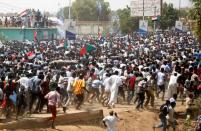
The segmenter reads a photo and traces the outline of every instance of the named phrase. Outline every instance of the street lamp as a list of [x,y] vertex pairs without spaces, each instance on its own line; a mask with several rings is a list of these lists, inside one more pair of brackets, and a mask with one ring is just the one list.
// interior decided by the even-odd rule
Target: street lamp
[[71,0],[69,0],[69,21],[71,18]]
[[181,19],[181,0],[179,0],[179,22]]

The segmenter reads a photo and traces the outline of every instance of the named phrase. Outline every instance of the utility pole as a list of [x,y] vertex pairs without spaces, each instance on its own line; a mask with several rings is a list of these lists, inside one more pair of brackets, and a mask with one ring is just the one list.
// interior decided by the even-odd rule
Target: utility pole
[[68,15],[70,21],[71,17],[71,0],[69,0],[69,17]]
[[143,22],[144,20],[144,0],[143,1]]
[[98,5],[97,3],[98,9],[98,35],[99,37],[100,29],[100,5],[101,7],[100,3],[101,5],[100,0],[98,0]]
[[181,14],[180,12],[182,11],[180,11],[181,7],[181,0],[179,0],[179,21],[181,20],[180,16],[181,17],[180,13]]
[[[156,31],[156,20],[154,20],[154,34]],[[156,15],[156,5],[154,8],[154,17],[158,17]]]

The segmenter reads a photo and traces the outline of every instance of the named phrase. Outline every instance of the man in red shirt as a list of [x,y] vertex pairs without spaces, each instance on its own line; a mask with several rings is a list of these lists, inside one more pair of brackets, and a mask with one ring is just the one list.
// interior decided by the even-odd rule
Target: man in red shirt
[[134,75],[130,77],[129,81],[128,94],[128,98],[127,99],[129,105],[131,101],[134,96],[135,88],[135,84],[136,76]]

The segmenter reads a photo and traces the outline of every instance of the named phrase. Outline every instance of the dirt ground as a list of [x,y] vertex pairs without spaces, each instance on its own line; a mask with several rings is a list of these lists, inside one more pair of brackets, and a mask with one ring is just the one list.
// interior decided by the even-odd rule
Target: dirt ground
[[[118,113],[120,120],[117,125],[117,131],[160,131],[163,129],[153,129],[153,126],[159,122],[157,110],[156,110],[162,102],[160,101],[156,101],[156,109],[144,109],[139,111],[135,110],[134,105],[130,105],[118,104],[116,106],[113,110]],[[43,129],[39,128],[32,129],[26,130],[21,130],[19,129],[15,131],[104,131],[106,130],[103,126],[99,124],[95,125],[80,125],[75,123],[74,125],[56,125],[56,129],[55,130],[48,128]],[[82,110],[89,110],[89,106],[91,110],[92,109],[103,109],[104,113],[105,116],[109,114],[107,113],[112,110],[103,107],[99,104],[88,104],[86,103],[82,108]],[[179,102],[178,102],[175,110],[180,112],[184,112],[186,107]],[[183,120],[181,119],[177,121],[179,121],[179,124],[176,131],[183,131]],[[68,112],[69,113],[72,111],[74,111],[74,109],[69,109]],[[171,127],[168,131],[172,131]]]
[[[150,111],[142,111],[128,110],[123,111],[120,109],[118,109],[114,111],[116,111],[121,119],[118,123],[117,126],[117,131],[152,131],[153,129],[152,130],[153,125],[157,122],[157,115],[154,113]],[[64,131],[103,131],[107,130],[105,128],[100,126],[86,125],[75,125],[59,126],[60,125],[56,126],[56,130],[53,130],[49,128],[45,129],[38,129],[26,130],[27,131]],[[21,129],[17,130],[15,131],[26,131],[24,130],[19,130]],[[108,112],[107,110],[106,112]]]

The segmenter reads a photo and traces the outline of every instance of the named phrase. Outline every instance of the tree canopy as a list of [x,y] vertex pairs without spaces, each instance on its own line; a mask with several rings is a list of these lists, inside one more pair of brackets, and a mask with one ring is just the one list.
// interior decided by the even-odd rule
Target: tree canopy
[[[120,28],[123,34],[124,33],[129,33],[138,30],[139,26],[139,20],[143,18],[141,17],[131,17],[130,12],[130,8],[128,7],[117,11],[118,14],[120,19]],[[157,23],[159,24],[161,29],[164,30],[175,26],[175,21],[179,19],[179,11],[173,7],[173,4],[169,4],[165,3],[163,5],[162,12],[162,16],[158,19]],[[153,26],[153,23],[150,18],[145,17],[146,20],[147,18],[149,22],[150,23],[148,24]],[[183,15],[184,15],[183,11],[182,14]]]
[[[99,20],[102,21],[106,21],[110,20],[110,12],[111,12],[109,3],[108,2],[104,2],[104,0],[77,0],[72,3],[71,12],[71,17],[72,19],[76,19],[82,21],[97,21],[99,15]],[[68,19],[69,9],[69,7],[65,7],[61,9],[60,9],[58,13],[57,14],[58,17],[61,17],[63,15],[64,18],[67,19]],[[101,4],[98,4],[99,3]]]
[[162,14],[160,19],[159,20],[160,25],[162,30],[164,30],[168,28],[174,27],[175,25],[176,20],[180,19],[179,18],[179,11],[173,7],[173,4],[170,4],[164,3],[162,9]]
[[121,31],[123,34],[130,33],[134,31],[137,31],[139,27],[139,17],[131,17],[131,10],[128,6],[127,8],[121,9],[118,10],[117,13],[119,17],[120,21],[119,20],[120,24],[120,27]]
[[192,9],[190,14],[192,17],[196,22],[195,30],[198,36],[200,42],[201,44],[201,0],[192,0],[194,8],[193,6],[193,9]]

